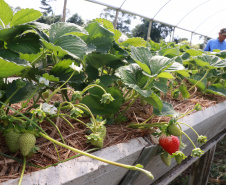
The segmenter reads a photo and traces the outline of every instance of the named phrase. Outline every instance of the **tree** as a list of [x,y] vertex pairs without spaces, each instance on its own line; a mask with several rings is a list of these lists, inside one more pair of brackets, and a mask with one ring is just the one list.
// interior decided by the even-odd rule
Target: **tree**
[[52,13],[53,15],[53,10],[50,4],[48,4],[52,1],[56,1],[54,0],[41,0],[41,3],[42,7],[39,7],[45,11],[43,12],[46,12],[48,14]]
[[83,19],[76,13],[72,15],[67,21],[67,22],[74,23],[78,25],[82,26],[84,23]]
[[[136,16],[131,14],[120,11],[119,11],[117,20],[117,24],[116,29],[120,30],[121,32],[126,33],[130,32],[130,30],[129,26],[131,23],[131,19],[136,19]],[[104,18],[111,21],[114,25],[114,23],[116,16],[116,10],[111,8],[106,8],[102,11],[104,12],[100,14],[101,19],[102,18]]]
[[[172,32],[173,28],[169,26],[164,25],[160,23],[153,22],[152,25],[150,39],[156,42],[160,42],[160,40],[164,39]],[[142,20],[143,24],[140,24],[135,27],[132,31],[133,38],[134,37],[141,37],[147,40],[147,36],[149,24],[150,20],[144,19]]]
[[43,16],[38,19],[37,18],[37,22],[46,23],[44,24],[49,24],[49,25],[56,22],[60,22],[61,20],[61,15],[55,15],[53,11],[52,6],[50,4],[51,1],[57,1],[55,0],[41,0],[41,3],[43,7],[39,7],[45,11],[41,12],[43,13]]
[[53,15],[55,14],[48,16],[48,14],[47,13],[43,13],[43,16],[38,19],[37,18],[37,22],[46,23],[44,24],[49,24],[49,25],[53,23],[60,22],[61,22],[61,15]]

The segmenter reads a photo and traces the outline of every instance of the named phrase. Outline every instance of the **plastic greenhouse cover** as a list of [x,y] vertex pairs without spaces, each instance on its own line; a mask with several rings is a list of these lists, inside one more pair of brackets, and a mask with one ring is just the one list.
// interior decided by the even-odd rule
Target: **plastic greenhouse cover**
[[85,0],[87,1],[107,6],[116,9],[137,15],[145,18],[181,29],[212,38],[217,38],[220,28],[226,28],[226,0]]

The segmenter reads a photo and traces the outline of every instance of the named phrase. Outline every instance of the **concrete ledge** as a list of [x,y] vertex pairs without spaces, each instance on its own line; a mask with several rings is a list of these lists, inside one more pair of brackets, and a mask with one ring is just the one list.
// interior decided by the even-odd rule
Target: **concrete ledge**
[[[25,175],[22,182],[23,185],[117,185],[122,178],[127,172],[129,170],[104,163],[90,158],[85,156],[81,156],[81,157],[62,163],[55,167],[52,167],[29,174]],[[95,155],[109,160],[127,164],[133,165],[139,156],[143,148],[149,144],[142,138],[131,139],[128,143],[121,143],[101,150],[93,153]],[[20,179],[15,179],[2,183],[2,185],[17,185],[19,180]]]

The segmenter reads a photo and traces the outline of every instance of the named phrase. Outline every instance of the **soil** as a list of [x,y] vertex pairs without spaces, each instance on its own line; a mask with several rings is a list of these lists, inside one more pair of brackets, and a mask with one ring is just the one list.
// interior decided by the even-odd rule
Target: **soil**
[[[133,122],[137,122],[141,123],[152,115],[152,107],[149,105],[142,106],[138,99],[131,108],[126,112],[125,116],[127,120],[120,124],[106,125],[107,131],[106,138],[104,144],[104,148],[118,143],[125,142],[131,139],[138,137],[146,137],[150,135],[150,133],[155,132],[152,130],[145,130],[128,128],[128,125]],[[71,151],[61,147],[57,146],[60,158],[58,159],[56,151],[53,144],[43,138],[39,137],[38,136],[36,144],[40,150],[30,158],[27,159],[27,162],[41,167],[45,167],[69,158],[77,154]],[[78,122],[72,120],[73,130],[67,123],[62,120],[58,120],[58,126],[67,144],[73,147],[84,151],[95,148],[91,144],[87,143],[85,135],[87,135],[87,130],[85,126]],[[165,95],[162,98],[166,101],[172,104],[175,110],[181,113],[185,113],[194,108],[195,104],[197,103],[201,104],[202,108],[203,109],[224,101],[225,101],[225,98],[215,95],[203,95],[199,92],[195,92],[195,95],[186,100],[180,97],[179,99],[172,99],[169,94]],[[4,142],[4,138],[0,134],[0,140],[2,141],[0,145],[0,152],[11,156],[11,158],[1,155],[0,156],[0,183],[8,180],[20,177],[21,172],[22,170],[22,157],[20,153],[11,154],[8,150]],[[45,132],[55,139],[61,141],[60,137],[57,131],[53,129],[52,125],[47,122],[43,122],[41,125]],[[169,121],[169,117],[154,117],[147,123],[162,122]],[[25,174],[40,170],[40,168],[35,167],[28,165],[26,167]],[[15,104],[11,107],[18,110],[20,108],[21,104]],[[61,99],[56,95],[51,101],[58,101]],[[89,118],[83,118],[85,122],[89,122]],[[16,161],[13,159],[19,159],[21,162]]]

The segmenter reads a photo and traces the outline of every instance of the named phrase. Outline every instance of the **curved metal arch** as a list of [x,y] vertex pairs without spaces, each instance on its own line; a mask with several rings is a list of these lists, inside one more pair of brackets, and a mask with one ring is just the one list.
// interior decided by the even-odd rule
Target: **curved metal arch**
[[226,8],[223,9],[213,14],[207,18],[202,22],[201,21],[201,25],[200,23],[196,28],[196,29],[193,30],[194,32],[205,22],[212,17],[221,12],[225,10],[226,10]]
[[119,8],[120,10],[121,8],[126,1],[127,0],[124,0],[124,1]]
[[152,19],[154,20],[154,19],[161,10],[172,0],[170,0],[164,4],[157,12],[153,17]]
[[[174,24],[167,23],[160,21],[154,19],[146,16],[135,13],[133,11],[123,10],[122,6],[126,1],[126,0],[121,3],[121,6],[116,6],[110,5],[101,1],[97,0],[84,0],[86,1],[98,4],[105,6],[110,7],[117,10],[118,9],[120,8],[120,11],[124,11],[124,12],[133,14],[150,20],[161,23],[162,24],[163,24],[174,27],[187,31],[204,36],[208,37],[210,37],[206,35],[201,33],[197,33],[193,30],[192,30],[178,26],[179,23],[181,23],[181,21],[193,11],[197,8],[211,0],[208,0],[202,3],[194,8],[189,12],[185,15],[183,17],[177,24],[178,25],[172,25]],[[171,0],[169,0],[169,2],[168,0],[166,4],[165,2],[165,5],[161,7],[155,15],[154,17],[156,17],[157,14],[161,11],[163,7],[167,5]],[[205,21],[211,17],[211,16],[208,18],[199,25],[195,30],[197,30],[199,26],[205,22]],[[216,14],[219,13],[218,11]]]
[[226,19],[220,23],[212,29],[210,29],[212,30],[208,32],[207,35],[213,31],[214,29],[220,25],[225,22],[226,24]]
[[211,0],[208,0],[200,4],[194,8],[190,11],[184,16],[182,18],[176,25],[177,27],[179,23],[180,24],[182,20],[186,17],[193,11],[197,8],[206,3]]

